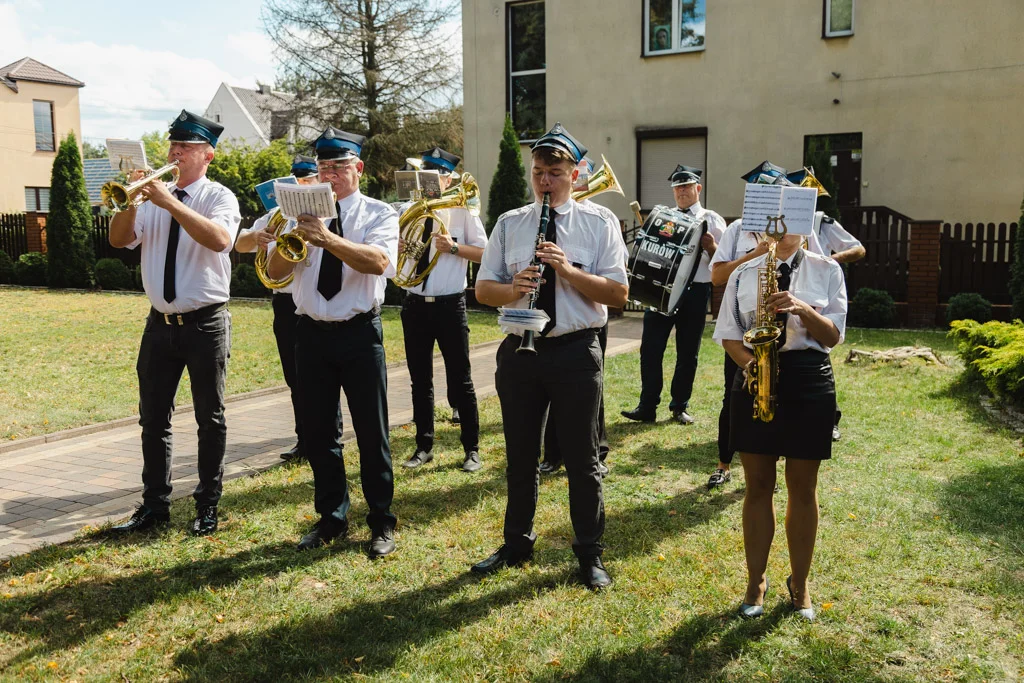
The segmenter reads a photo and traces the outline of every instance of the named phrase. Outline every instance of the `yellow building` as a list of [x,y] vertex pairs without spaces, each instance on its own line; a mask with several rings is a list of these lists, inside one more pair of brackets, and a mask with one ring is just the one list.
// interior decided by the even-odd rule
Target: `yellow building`
[[1024,181],[1024,1],[961,2],[853,0],[615,0],[463,0],[465,166],[480,180],[485,196],[495,167],[504,116],[509,111],[524,144],[560,120],[598,159],[605,153],[623,185],[627,199],[606,195],[597,199],[628,219],[627,201],[637,197],[644,208],[672,201],[666,178],[678,162],[705,169],[704,204],[728,217],[741,214],[743,187],[740,176],[766,158],[791,170],[800,169],[809,147],[829,143],[828,162],[839,184],[839,205],[886,206],[917,219],[1012,221],[1018,217]]
[[0,68],[0,213],[48,210],[51,170],[59,140],[72,130],[81,145],[79,90],[85,84],[29,57]]

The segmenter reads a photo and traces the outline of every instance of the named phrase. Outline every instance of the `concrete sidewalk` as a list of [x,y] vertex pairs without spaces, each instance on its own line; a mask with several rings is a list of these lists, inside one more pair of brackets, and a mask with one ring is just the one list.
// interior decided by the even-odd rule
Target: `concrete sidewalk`
[[[85,525],[96,525],[127,516],[141,500],[141,429],[135,421],[116,420],[88,433],[0,453],[0,559],[22,554],[37,548],[70,539]],[[225,462],[225,480],[258,472],[280,463],[279,453],[295,444],[290,394],[284,389],[276,391],[261,391],[229,401],[225,409],[228,428]],[[174,499],[191,495],[197,480],[197,430],[191,410],[180,410],[172,421],[174,444],[173,471]],[[412,421],[410,382],[405,364],[388,369],[388,392],[390,427],[394,429]],[[476,391],[481,399],[495,394],[494,380],[496,341],[471,348],[471,360]],[[610,325],[607,355],[627,353],[639,348],[643,320],[637,316],[615,319]],[[446,394],[445,374],[439,353],[434,366],[435,397],[442,399]],[[345,441],[355,438],[349,424]]]

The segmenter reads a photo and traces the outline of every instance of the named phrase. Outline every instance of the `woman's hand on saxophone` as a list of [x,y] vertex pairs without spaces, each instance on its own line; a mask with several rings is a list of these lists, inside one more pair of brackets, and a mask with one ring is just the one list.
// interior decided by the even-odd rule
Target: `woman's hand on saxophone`
[[794,314],[802,318],[814,312],[812,308],[806,303],[797,298],[790,291],[780,291],[768,297],[766,303],[768,310],[775,313]]

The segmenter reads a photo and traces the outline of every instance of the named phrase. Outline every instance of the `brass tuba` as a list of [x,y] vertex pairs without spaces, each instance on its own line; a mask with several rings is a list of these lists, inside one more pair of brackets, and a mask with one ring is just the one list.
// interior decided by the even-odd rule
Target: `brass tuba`
[[[433,238],[438,234],[448,234],[447,227],[436,212],[442,210],[454,208],[466,208],[474,217],[480,214],[479,186],[469,173],[464,173],[460,176],[453,176],[459,183],[446,191],[437,199],[421,199],[416,201],[403,212],[399,221],[400,236],[403,241],[403,247],[399,253],[396,268],[397,273],[392,282],[401,287],[412,287],[421,283],[436,264],[441,253],[435,253],[428,266],[422,273],[416,273],[416,267],[425,250],[429,250]],[[433,226],[429,238],[424,241],[427,219],[433,219]]]
[[778,340],[782,333],[774,311],[767,310],[767,299],[778,292],[776,251],[780,240],[784,237],[788,230],[784,222],[784,216],[770,217],[765,236],[768,241],[768,250],[763,265],[757,269],[758,283],[758,295],[754,327],[744,333],[743,340],[751,345],[754,356],[754,364],[749,373],[747,388],[754,397],[753,418],[767,423],[774,419],[779,368],[778,363]]
[[[281,234],[289,222],[281,213],[279,208],[269,220],[267,227],[272,233],[275,239],[277,252],[286,260],[292,263],[297,263],[306,259],[307,253],[307,245],[298,234],[290,233]],[[280,280],[276,280],[271,277],[268,270],[270,259],[267,249],[258,247],[254,265],[257,276],[263,285],[269,289],[279,289],[287,286],[294,280],[294,273],[290,273]]]
[[179,176],[178,161],[174,160],[161,168],[151,172],[134,183],[124,184],[113,181],[109,181],[102,186],[100,192],[101,203],[110,211],[115,213],[139,206],[148,200],[138,191],[149,183],[160,181],[170,184],[176,183]]
[[624,194],[610,165],[602,154],[602,165],[588,180],[588,188],[585,190],[580,190],[572,193],[572,198],[578,202],[582,201],[607,191],[618,193],[620,196]]

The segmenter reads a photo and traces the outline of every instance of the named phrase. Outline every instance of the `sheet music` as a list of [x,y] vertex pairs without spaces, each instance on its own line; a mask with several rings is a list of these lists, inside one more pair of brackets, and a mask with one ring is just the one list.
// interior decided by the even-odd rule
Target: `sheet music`
[[106,139],[108,158],[112,170],[127,172],[134,169],[144,170],[148,168],[143,142],[136,140],[114,139]]
[[808,235],[812,234],[813,222],[817,196],[817,189],[811,188],[757,184],[746,184],[742,218],[742,230],[753,232],[764,232],[767,226],[769,216],[783,216],[789,233]]
[[438,171],[427,171],[418,170],[414,171],[395,171],[396,190],[398,199],[402,200],[435,199],[441,196],[440,176]]
[[332,186],[328,183],[321,183],[309,185],[294,185],[275,181],[274,187],[277,203],[281,208],[281,212],[285,217],[295,219],[302,214],[309,214],[322,219],[335,218],[337,214],[337,206],[333,194]]

